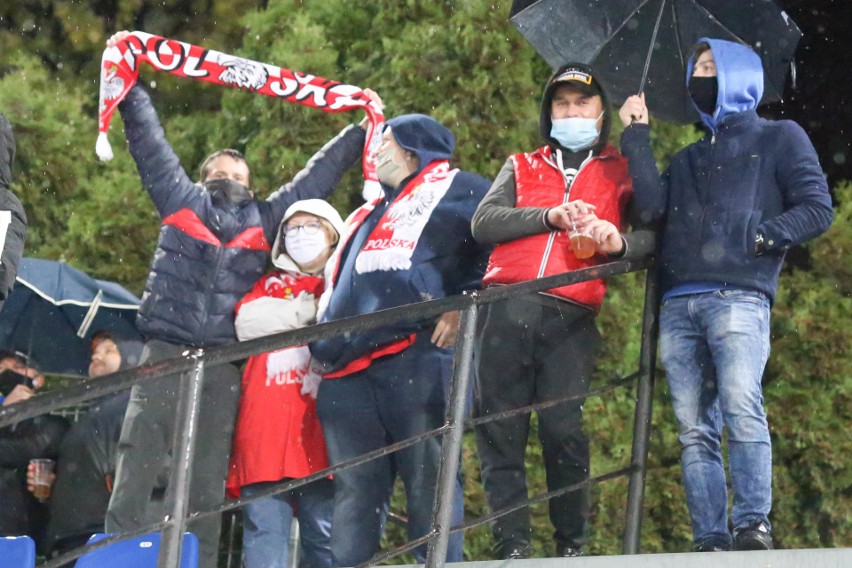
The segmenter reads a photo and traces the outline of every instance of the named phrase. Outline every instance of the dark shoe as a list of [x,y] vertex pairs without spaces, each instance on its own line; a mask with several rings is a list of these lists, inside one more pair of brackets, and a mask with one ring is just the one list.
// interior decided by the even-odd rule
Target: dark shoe
[[530,543],[521,541],[510,541],[497,546],[496,559],[526,559],[531,558],[534,551],[534,549]]
[[580,547],[567,546],[563,545],[564,546],[557,545],[556,554],[557,557],[580,557],[584,555]]
[[733,549],[742,551],[751,550],[773,550],[773,541],[768,527],[763,521],[754,521],[734,531]]
[[730,549],[713,542],[705,542],[694,546],[694,552],[718,552],[727,551]]

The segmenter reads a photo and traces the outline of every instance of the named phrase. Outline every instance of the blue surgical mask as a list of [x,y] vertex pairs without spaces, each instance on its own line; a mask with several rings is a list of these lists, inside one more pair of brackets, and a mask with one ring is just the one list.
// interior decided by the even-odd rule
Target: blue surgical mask
[[603,115],[603,111],[600,116],[596,118],[588,118],[576,117],[557,119],[552,119],[551,135],[559,144],[573,152],[588,148],[599,138],[600,132],[597,127],[597,122]]

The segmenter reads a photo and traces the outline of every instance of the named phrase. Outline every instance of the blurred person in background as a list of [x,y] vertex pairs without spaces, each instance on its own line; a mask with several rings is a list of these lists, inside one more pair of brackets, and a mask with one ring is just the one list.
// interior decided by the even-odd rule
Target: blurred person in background
[[[117,447],[125,412],[131,392],[127,389],[93,400],[81,419],[73,424],[59,446],[54,482],[48,504],[49,520],[45,538],[45,550],[52,557],[84,544],[92,534],[104,532],[104,520],[112,489],[115,474]],[[94,334],[89,370],[89,379],[105,376],[117,371],[138,366],[143,342],[133,339],[125,339],[113,332],[102,331]],[[27,478],[29,491],[33,491],[32,475],[34,470],[29,466]]]
[[[68,423],[64,418],[48,414],[44,414],[0,428],[0,518],[0,536],[28,535],[34,538],[39,549],[43,550],[44,536],[47,520],[47,506],[38,500],[27,490],[26,476],[30,460],[43,458],[56,459],[60,444],[68,428]],[[5,350],[0,350],[0,373],[4,387],[0,392],[1,404],[5,406],[16,404],[36,396],[36,391],[44,385],[44,378],[38,371],[35,365],[19,354]],[[13,379],[19,383],[9,388],[13,381],[8,379]]]

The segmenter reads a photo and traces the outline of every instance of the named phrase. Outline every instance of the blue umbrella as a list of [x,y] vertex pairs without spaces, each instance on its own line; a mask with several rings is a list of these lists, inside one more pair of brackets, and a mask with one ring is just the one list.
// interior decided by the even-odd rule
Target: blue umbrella
[[90,354],[90,344],[93,334],[105,330],[127,339],[141,339],[134,322],[141,301],[119,284],[95,279],[62,262],[42,259],[24,258],[21,263],[14,287],[0,313],[0,347],[25,353],[35,361],[43,373],[57,375],[86,376]]

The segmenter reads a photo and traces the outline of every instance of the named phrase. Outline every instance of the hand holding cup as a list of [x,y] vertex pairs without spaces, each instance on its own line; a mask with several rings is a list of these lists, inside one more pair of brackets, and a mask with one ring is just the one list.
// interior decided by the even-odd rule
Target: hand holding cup
[[55,466],[55,461],[50,459],[34,459],[29,462],[27,473],[27,485],[28,489],[36,499],[42,502],[50,497],[51,489],[56,476],[54,472]]

